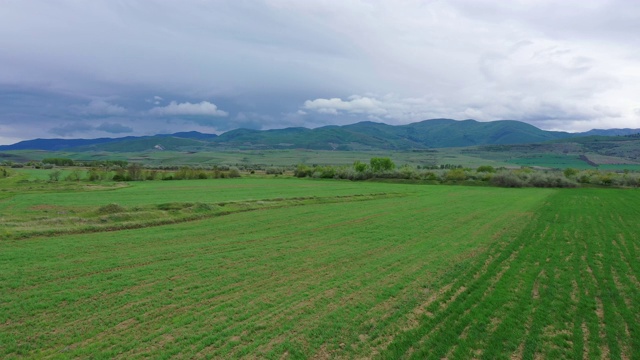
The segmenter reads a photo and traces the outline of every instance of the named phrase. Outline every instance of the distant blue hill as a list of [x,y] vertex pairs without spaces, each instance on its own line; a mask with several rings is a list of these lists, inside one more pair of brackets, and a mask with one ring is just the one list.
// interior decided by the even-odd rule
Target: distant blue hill
[[72,149],[85,150],[99,149],[105,147],[113,148],[120,144],[132,143],[140,141],[149,141],[158,140],[164,138],[173,138],[199,140],[210,140],[216,138],[217,134],[206,134],[195,131],[189,132],[180,132],[172,134],[161,134],[153,136],[130,136],[118,138],[75,139],[38,139],[22,141],[12,145],[4,145],[0,146],[0,151],[17,150],[39,150],[56,151]]
[[640,129],[623,128],[621,129],[593,129],[586,132],[580,133],[581,136],[590,136],[594,135],[607,136],[623,136],[636,134],[640,134]]
[[409,124],[396,126],[368,121],[342,126],[331,125],[313,129],[298,127],[267,130],[237,129],[220,135],[206,134],[195,131],[150,136],[88,139],[37,139],[24,141],[11,145],[0,146],[0,151],[32,149],[54,151],[64,150],[81,152],[88,151],[130,152],[156,149],[163,150],[185,150],[194,151],[219,148],[230,149],[306,149],[329,150],[403,150],[470,146],[479,145],[497,145],[535,143],[592,135],[609,136],[620,136],[640,133],[640,129],[596,129],[581,133],[546,131],[526,123],[512,120],[503,120],[488,122],[480,122],[473,120],[432,119]]

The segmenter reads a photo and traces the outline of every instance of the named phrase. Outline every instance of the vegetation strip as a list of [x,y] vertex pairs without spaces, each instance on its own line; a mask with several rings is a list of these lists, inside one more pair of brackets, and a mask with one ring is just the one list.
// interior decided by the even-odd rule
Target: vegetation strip
[[[37,218],[33,221],[17,218],[6,217],[0,222],[5,228],[0,235],[0,239],[23,239],[46,236],[54,236],[66,234],[76,234],[135,229],[194,221],[243,212],[312,204],[333,203],[356,201],[365,201],[388,197],[405,196],[401,194],[394,194],[381,193],[377,194],[325,197],[308,197],[282,198],[233,202],[223,202],[211,204],[203,203],[165,203],[154,206],[126,208],[116,204],[110,204],[82,213],[75,213],[71,216],[59,216],[51,218]],[[61,214],[69,214],[64,209],[53,207]]]

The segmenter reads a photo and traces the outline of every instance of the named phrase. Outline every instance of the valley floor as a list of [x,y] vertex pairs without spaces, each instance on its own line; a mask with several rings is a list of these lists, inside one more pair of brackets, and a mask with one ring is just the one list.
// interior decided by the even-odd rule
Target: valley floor
[[412,185],[280,178],[276,179],[233,179],[132,183],[129,187],[70,191],[35,189],[0,198],[0,356],[7,358],[355,358],[411,359],[640,358],[640,194],[639,190],[599,189],[512,189],[481,187]]

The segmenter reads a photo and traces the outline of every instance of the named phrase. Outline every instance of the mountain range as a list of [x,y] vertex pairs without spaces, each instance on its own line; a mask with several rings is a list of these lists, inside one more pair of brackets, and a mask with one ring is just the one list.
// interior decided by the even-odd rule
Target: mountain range
[[22,141],[12,145],[0,146],[0,151],[21,150],[73,151],[77,152],[92,151],[126,152],[152,150],[169,150],[196,151],[206,149],[301,149],[328,150],[401,150],[492,145],[535,143],[569,138],[598,135],[603,136],[620,136],[640,133],[640,129],[596,129],[581,133],[572,133],[542,130],[527,123],[511,120],[503,120],[488,122],[480,122],[473,120],[432,119],[405,125],[392,125],[367,121],[341,126],[334,125],[311,129],[300,127],[269,130],[236,129],[219,135],[202,133],[193,131],[149,136],[130,136],[119,138],[73,139],[38,139]]

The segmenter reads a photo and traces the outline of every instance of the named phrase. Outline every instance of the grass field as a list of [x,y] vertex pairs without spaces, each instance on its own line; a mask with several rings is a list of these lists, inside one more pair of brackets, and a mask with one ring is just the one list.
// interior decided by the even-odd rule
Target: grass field
[[531,144],[498,146],[499,150],[483,147],[446,148],[411,151],[340,151],[295,149],[289,150],[227,150],[190,152],[184,151],[147,151],[123,153],[103,152],[67,152],[61,151],[51,152],[31,150],[19,150],[3,153],[9,159],[17,162],[36,161],[51,157],[70,158],[78,162],[92,161],[123,160],[150,166],[181,166],[185,165],[209,167],[224,165],[252,168],[284,167],[291,168],[297,164],[316,165],[351,165],[356,161],[367,161],[373,157],[389,157],[399,166],[406,164],[413,166],[428,166],[450,164],[471,168],[486,165],[497,167],[510,167],[531,166],[551,168],[563,168],[593,169],[591,165],[580,159],[580,155],[586,156],[604,170],[640,170],[640,164],[637,160],[637,145],[629,145],[618,150],[614,155],[605,155],[586,149],[582,149],[573,144],[551,144]]
[[523,166],[534,166],[550,168],[558,168],[562,169],[570,167],[570,168],[585,169],[593,169],[594,167],[588,164],[576,156],[559,155],[549,154],[540,155],[515,158],[508,161],[511,163]]
[[[365,182],[283,179],[231,179],[133,183],[126,187],[55,189],[24,189],[6,192],[0,200],[0,225],[4,234],[0,244],[0,356],[4,358],[245,358],[522,359],[537,358],[640,359],[640,193],[636,190],[596,189],[510,189],[483,187],[409,185]],[[100,212],[111,204],[118,205],[115,212]],[[73,234],[59,230],[70,227]]]

